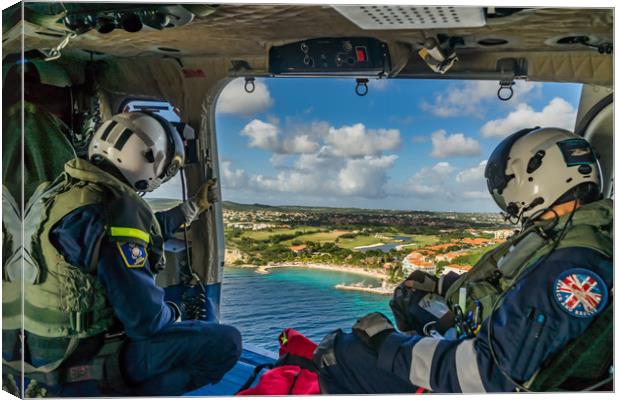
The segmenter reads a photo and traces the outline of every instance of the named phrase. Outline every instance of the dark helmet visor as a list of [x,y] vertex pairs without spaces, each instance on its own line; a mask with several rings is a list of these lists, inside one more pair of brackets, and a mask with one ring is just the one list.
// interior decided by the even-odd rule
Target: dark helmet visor
[[527,128],[514,133],[502,140],[492,153],[487,162],[484,175],[487,181],[487,188],[492,196],[495,190],[500,194],[513,176],[509,176],[505,174],[509,155],[512,147],[517,140],[540,127],[536,127],[534,128]]

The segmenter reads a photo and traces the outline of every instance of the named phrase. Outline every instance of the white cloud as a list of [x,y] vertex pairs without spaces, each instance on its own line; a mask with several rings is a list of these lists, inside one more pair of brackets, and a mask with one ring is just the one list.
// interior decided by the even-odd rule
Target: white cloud
[[[425,101],[420,104],[421,109],[439,117],[451,117],[474,116],[481,117],[485,114],[481,103],[491,100],[501,102],[497,97],[497,93],[499,86],[498,81],[469,81],[458,85],[453,85],[444,91],[436,94],[433,102],[431,103]],[[539,93],[542,87],[541,83],[530,82],[518,80],[513,87],[514,93],[513,98],[509,101],[514,103],[530,95]]]
[[223,90],[218,99],[216,107],[216,112],[224,114],[251,115],[262,112],[268,109],[273,105],[274,101],[265,83],[260,79],[255,80],[255,90],[251,93],[247,93],[244,88],[245,82],[243,78],[238,78],[229,83]]
[[484,191],[464,191],[466,192],[461,192],[460,194],[464,199],[475,200],[488,200],[490,199],[490,195],[488,192]]
[[483,160],[479,164],[459,171],[447,162],[440,162],[430,167],[426,167],[422,168],[411,177],[404,191],[404,195],[408,194],[420,199],[431,199],[438,202],[445,202],[474,201],[478,203],[485,202],[490,207],[493,205],[492,200],[486,189],[486,183],[483,175],[487,160]]
[[576,117],[576,111],[570,103],[559,97],[555,97],[540,111],[536,111],[530,106],[524,103],[518,104],[515,110],[511,112],[504,118],[489,121],[482,126],[481,132],[484,137],[505,137],[520,129],[529,128],[536,126],[547,127],[556,127],[568,129],[574,129]]
[[303,154],[312,153],[318,150],[319,144],[315,142],[306,134],[302,134],[281,139],[281,131],[278,125],[279,121],[273,120],[270,122],[265,122],[258,119],[254,119],[247,124],[241,131],[241,135],[250,138],[249,146],[266,150],[279,154]]
[[398,148],[401,142],[400,131],[396,129],[366,129],[365,125],[360,123],[350,126],[343,126],[339,128],[330,127],[325,142],[328,146],[328,150],[335,156],[346,157],[358,157],[371,155],[378,155],[385,151],[393,150]]
[[283,152],[287,154],[305,154],[312,153],[318,150],[319,144],[310,139],[309,135],[301,135],[299,136],[295,136],[284,141],[283,146]]
[[445,130],[439,130],[431,134],[432,146],[431,156],[441,158],[456,156],[478,156],[481,152],[481,148],[479,143],[475,139],[466,137],[461,133],[456,133],[448,135]]
[[456,176],[456,181],[459,183],[465,184],[483,182],[484,180],[484,171],[488,160],[483,160],[476,166],[460,171]]
[[424,167],[412,176],[409,180],[406,191],[410,192],[418,197],[427,198],[446,194],[445,182],[449,180],[450,175],[454,169],[449,162],[440,162],[431,167]]
[[326,195],[339,197],[352,196],[366,198],[381,198],[387,196],[386,185],[388,180],[387,171],[394,163],[398,157],[394,155],[375,157],[371,156],[355,159],[322,158],[315,155],[300,155],[293,168],[278,173],[274,178],[260,174],[251,177],[247,183],[248,188],[257,191],[265,191],[326,196]]
[[279,145],[278,137],[279,135],[279,128],[275,124],[255,119],[250,122],[242,129],[241,134],[242,135],[250,138],[249,146],[259,148],[266,150],[276,151]]
[[220,178],[223,182],[221,184],[223,188],[242,189],[246,187],[248,183],[248,180],[245,171],[241,169],[232,169],[231,161],[227,160],[223,160],[220,164]]
[[345,167],[338,173],[338,187],[345,195],[354,195],[369,198],[377,198],[386,197],[385,186],[387,179],[387,171],[394,163],[398,157],[395,155],[377,157],[367,156],[361,159],[354,159],[348,160]]

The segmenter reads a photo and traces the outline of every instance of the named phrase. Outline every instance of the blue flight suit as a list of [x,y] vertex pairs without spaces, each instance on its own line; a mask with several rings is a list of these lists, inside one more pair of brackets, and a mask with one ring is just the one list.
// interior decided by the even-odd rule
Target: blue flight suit
[[[500,367],[513,380],[521,383],[527,381],[549,357],[561,351],[568,342],[582,334],[609,302],[613,279],[612,260],[593,250],[585,248],[570,247],[557,250],[526,271],[493,314],[490,321],[492,330],[491,340],[497,363],[492,357],[488,340],[488,320],[484,321],[481,329],[474,337],[449,340],[437,337],[407,336],[396,332],[389,335],[380,345],[377,351],[366,344],[354,334],[336,334],[334,348],[336,362],[321,371],[321,388],[324,393],[334,394],[357,393],[410,393],[422,388],[441,393],[478,392],[502,392],[515,390],[515,385],[501,373]],[[570,288],[572,284],[581,285],[578,289]]]
[[[106,291],[108,299],[128,338],[121,351],[121,373],[136,395],[179,395],[208,384],[218,382],[238,361],[241,351],[241,335],[234,327],[210,322],[193,320],[177,322],[176,308],[164,301],[165,291],[156,285],[154,272],[146,259],[144,266],[130,268],[123,258],[123,246],[112,238],[105,236],[102,241],[96,274]],[[96,205],[89,205],[77,209],[63,218],[51,231],[49,239],[70,264],[81,267],[90,265],[98,238],[105,234],[105,221],[102,208]],[[155,213],[165,239],[169,239],[186,219],[179,206],[168,211]],[[73,386],[85,387],[84,385],[72,384],[61,391],[61,395],[80,394]]]

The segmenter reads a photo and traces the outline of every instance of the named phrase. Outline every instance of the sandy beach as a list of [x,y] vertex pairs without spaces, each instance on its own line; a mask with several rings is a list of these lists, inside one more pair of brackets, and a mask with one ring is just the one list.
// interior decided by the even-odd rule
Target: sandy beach
[[386,279],[387,275],[383,271],[366,269],[358,267],[343,265],[324,264],[308,262],[289,262],[285,263],[276,263],[263,266],[250,265],[250,264],[237,266],[244,268],[255,268],[257,273],[265,274],[269,272],[269,269],[276,268],[288,268],[292,267],[297,268],[307,268],[311,269],[344,272],[380,279]]

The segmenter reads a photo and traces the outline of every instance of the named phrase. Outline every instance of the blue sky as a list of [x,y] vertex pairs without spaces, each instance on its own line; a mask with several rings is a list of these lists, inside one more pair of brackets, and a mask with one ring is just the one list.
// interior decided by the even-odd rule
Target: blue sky
[[517,82],[514,99],[504,103],[496,98],[497,82],[426,80],[386,80],[370,82],[368,95],[362,98],[354,93],[355,80],[328,78],[276,78],[258,80],[255,92],[250,94],[243,91],[243,80],[235,80],[225,88],[217,104],[217,129],[223,198],[231,201],[280,205],[308,205],[420,210],[470,211],[498,211],[485,190],[483,171],[487,157],[502,138],[519,129],[537,125],[573,128],[581,89],[581,85],[569,84]]
[[[494,81],[396,80],[370,80],[368,93],[365,97],[356,96],[354,79],[318,78],[275,78],[258,79],[254,93],[245,93],[242,79],[233,80],[223,91],[216,106],[216,125],[220,162],[220,182],[224,200],[248,203],[444,211],[499,211],[486,192],[483,172],[487,157],[502,138],[519,129],[539,125],[573,129],[581,90],[578,84],[517,82],[514,97],[505,103],[496,98],[498,83]],[[174,179],[151,196],[179,198],[180,181]]]

